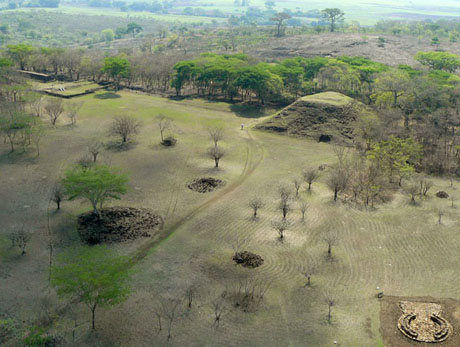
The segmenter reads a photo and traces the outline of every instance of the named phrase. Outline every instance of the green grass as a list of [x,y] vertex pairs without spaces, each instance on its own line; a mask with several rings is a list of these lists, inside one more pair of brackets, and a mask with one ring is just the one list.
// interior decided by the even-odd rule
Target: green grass
[[[292,201],[291,224],[283,243],[278,241],[270,222],[280,219],[276,187],[281,184],[292,185],[292,179],[301,175],[302,169],[336,162],[331,145],[252,130],[248,133],[240,130],[241,122],[249,129],[261,120],[240,110],[234,112],[231,105],[195,99],[175,101],[159,97],[121,91],[117,93],[100,92],[79,98],[84,104],[73,128],[63,116],[54,130],[50,128],[43,141],[41,158],[34,159],[33,154],[7,158],[7,145],[2,145],[2,178],[13,184],[0,185],[0,195],[15,198],[15,205],[5,202],[1,205],[0,216],[6,226],[18,223],[17,206],[33,205],[24,222],[36,230],[27,254],[17,262],[9,262],[8,275],[0,287],[1,304],[7,310],[14,307],[17,316],[25,319],[42,308],[37,298],[47,284],[46,278],[48,259],[45,217],[49,189],[66,168],[85,155],[89,141],[96,139],[108,143],[117,139],[108,134],[112,118],[117,115],[132,115],[143,123],[131,149],[124,151],[103,150],[98,160],[121,168],[130,174],[130,192],[120,200],[108,205],[151,208],[166,217],[167,228],[210,199],[215,200],[179,225],[166,240],[152,248],[135,268],[132,294],[126,303],[98,313],[98,343],[105,345],[163,345],[167,344],[164,330],[158,333],[154,312],[155,300],[162,296],[182,299],[188,286],[193,283],[199,285],[200,295],[192,312],[174,323],[172,343],[181,346],[190,345],[313,346],[330,346],[336,339],[341,346],[383,346],[379,330],[379,302],[375,298],[377,285],[388,295],[405,295],[459,298],[458,255],[460,251],[458,207],[450,208],[450,202],[433,197],[436,191],[444,190],[459,197],[460,182],[450,188],[447,180],[436,178],[428,197],[412,207],[403,193],[396,191],[394,200],[371,211],[331,202],[331,193],[326,184],[327,172],[323,172],[310,193],[303,186],[299,198]],[[232,292],[240,279],[247,276],[268,279],[272,284],[258,313],[245,313],[228,303],[218,330],[212,328],[213,316],[212,302],[225,291]],[[85,201],[65,201],[60,212],[52,214],[51,225],[56,238],[56,254],[80,242],[75,231],[75,215],[91,208]],[[227,151],[219,170],[213,169],[213,162],[203,154],[211,143],[205,127],[210,124],[218,124],[226,130],[222,145]],[[264,266],[251,270],[235,267],[231,259],[235,242],[246,239],[245,248],[264,257]],[[206,194],[193,193],[185,186],[191,179],[209,176],[227,181],[226,187],[217,192]],[[176,147],[164,148],[160,145],[159,132],[154,117],[162,112],[174,121],[170,131],[179,139]],[[339,233],[340,240],[333,250],[335,261],[326,260],[323,233],[331,228]],[[256,193],[266,202],[257,220],[252,219],[247,203]],[[327,309],[323,299],[327,290],[337,297],[331,325],[325,321]],[[124,254],[135,254],[146,240],[110,245]],[[65,311],[51,331],[62,332],[73,325],[72,316]],[[310,263],[317,266],[310,288],[304,288],[303,268]],[[308,203],[307,220],[302,224],[298,205],[302,199]],[[438,225],[435,207],[440,203],[446,210],[443,225]],[[89,316],[86,307],[74,304],[75,313],[83,320]],[[82,326],[77,334],[82,344],[89,345],[86,327]],[[0,237],[0,252],[6,248]]]
[[345,106],[349,104],[354,101],[353,99],[343,94],[335,92],[323,92],[325,93],[320,93],[312,95],[309,95],[301,98],[301,100],[313,103],[328,104],[334,105],[337,106]]

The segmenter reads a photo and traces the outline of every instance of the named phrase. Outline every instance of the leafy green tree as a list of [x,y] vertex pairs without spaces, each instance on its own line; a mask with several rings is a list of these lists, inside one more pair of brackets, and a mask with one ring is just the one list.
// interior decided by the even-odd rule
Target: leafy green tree
[[101,34],[105,42],[110,42],[114,40],[115,36],[115,35],[112,29],[104,29],[106,30],[102,30]]
[[286,20],[293,18],[290,15],[284,12],[279,12],[281,13],[277,13],[274,17],[270,18],[270,20],[276,23],[277,27],[277,31],[276,35],[277,37],[281,37],[285,35]]
[[388,92],[392,94],[393,100],[393,107],[396,107],[398,104],[398,98],[406,93],[409,87],[410,83],[410,78],[408,73],[404,71],[399,69],[395,70],[390,70],[386,72],[380,73],[375,81],[375,86],[378,92],[384,93]]
[[14,61],[18,64],[21,70],[25,70],[26,64],[28,60],[33,53],[34,52],[34,48],[30,45],[26,44],[18,44],[16,45],[8,45],[7,48],[7,53],[11,58]]
[[400,177],[399,184],[401,184],[402,177],[415,171],[415,166],[421,158],[421,146],[411,138],[403,139],[393,136],[392,136],[386,141],[382,141],[374,146],[368,153],[368,158],[376,163],[377,167],[388,176],[390,183],[393,183],[395,175]]
[[127,25],[127,29],[126,32],[132,34],[133,38],[135,38],[135,35],[143,31],[143,27],[138,24],[133,22]]
[[330,32],[334,32],[337,26],[337,24],[343,21],[345,14],[343,11],[337,8],[327,8],[323,10],[322,9],[321,13],[324,19],[328,21],[330,26]]
[[111,250],[105,246],[94,246],[90,247],[82,247],[63,254],[58,259],[58,263],[51,268],[52,278],[52,284],[57,290],[58,296],[65,297],[77,298],[80,302],[85,304],[91,310],[92,320],[92,329],[95,330],[96,326],[96,318],[95,314],[98,307],[109,307],[120,303],[127,299],[130,293],[128,282],[130,278],[130,273],[128,264],[129,260],[125,257],[118,256]]
[[455,72],[460,66],[460,56],[452,53],[446,52],[419,52],[414,56],[415,60],[419,61],[423,65],[427,66],[433,70],[444,70],[450,72]]
[[114,80],[115,84],[115,89],[118,90],[121,79],[129,76],[130,68],[130,62],[125,57],[121,56],[117,56],[113,57],[109,57],[105,58],[103,67],[101,71],[106,74]]
[[66,171],[63,183],[66,194],[70,200],[81,198],[89,200],[93,208],[93,212],[99,216],[104,203],[111,199],[120,199],[121,195],[125,194],[128,189],[128,176],[122,173],[116,168],[112,168],[105,165],[99,165],[95,164],[88,167],[76,166]]

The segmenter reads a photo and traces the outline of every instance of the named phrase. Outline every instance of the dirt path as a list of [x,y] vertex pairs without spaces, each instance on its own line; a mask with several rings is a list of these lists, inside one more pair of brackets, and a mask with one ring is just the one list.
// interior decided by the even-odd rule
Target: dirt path
[[[241,174],[237,180],[231,184],[191,211],[183,217],[171,225],[166,225],[163,231],[155,238],[154,238],[140,247],[133,256],[131,260],[131,264],[134,265],[140,262],[148,255],[151,250],[171,235],[178,229],[193,219],[197,215],[203,211],[240,187],[252,174],[264,159],[264,150],[260,143],[257,143],[250,132],[251,131],[246,130],[246,136],[247,152],[245,165]],[[260,155],[257,155],[256,151],[260,151]]]

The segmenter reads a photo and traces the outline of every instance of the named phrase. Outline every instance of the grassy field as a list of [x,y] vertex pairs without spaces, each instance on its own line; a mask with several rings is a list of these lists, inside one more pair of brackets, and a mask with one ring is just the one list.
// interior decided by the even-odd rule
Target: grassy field
[[[335,159],[331,145],[255,131],[251,128],[267,115],[231,105],[197,100],[174,101],[154,96],[121,91],[117,93],[101,92],[79,98],[85,103],[73,128],[63,116],[56,129],[49,129],[39,159],[32,153],[9,155],[7,144],[1,144],[0,165],[1,193],[0,216],[4,228],[0,231],[0,313],[12,313],[20,320],[28,320],[50,303],[58,303],[47,285],[48,252],[47,247],[46,214],[49,189],[66,167],[83,156],[89,139],[101,139],[106,143],[112,140],[107,134],[112,116],[131,114],[144,123],[131,149],[120,152],[105,150],[99,160],[122,168],[131,175],[131,188],[128,194],[112,205],[152,208],[166,218],[165,232],[170,236],[160,243],[144,240],[113,245],[120,253],[137,255],[132,294],[128,301],[112,309],[98,311],[98,333],[88,334],[89,312],[83,305],[71,305],[71,309],[62,311],[52,329],[70,338],[75,320],[82,325],[76,330],[77,346],[164,346],[334,346],[333,340],[340,346],[383,346],[379,318],[378,286],[388,295],[449,297],[460,300],[458,262],[460,249],[458,209],[450,207],[451,201],[436,199],[433,193],[442,189],[458,197],[459,182],[450,187],[447,180],[437,179],[429,197],[416,206],[409,205],[407,197],[397,192],[392,201],[370,212],[339,204],[334,205],[323,175],[310,194],[303,188],[289,216],[292,225],[286,233],[284,242],[279,241],[270,223],[281,218],[277,206],[277,186],[282,183],[289,184],[304,168],[333,163]],[[261,306],[254,312],[246,313],[227,302],[219,329],[214,329],[212,303],[225,291],[232,293],[240,278],[264,278],[272,283]],[[159,333],[154,308],[157,298],[183,298],[186,288],[193,283],[199,287],[199,295],[191,312],[174,322],[171,339],[168,343],[165,328]],[[75,217],[90,208],[87,203],[65,202],[61,212],[51,214],[51,224],[58,253],[79,242],[75,229]],[[210,144],[206,130],[208,125],[221,125],[227,134],[222,144],[228,152],[217,171],[203,153]],[[10,249],[5,234],[9,227],[21,223],[35,232],[27,254],[20,257],[18,249]],[[250,270],[236,267],[231,259],[234,245],[245,239],[243,248],[261,255],[265,262],[260,268]],[[175,121],[173,131],[178,140],[176,148],[162,148],[159,144],[159,133],[153,117],[162,112]],[[225,187],[213,193],[201,194],[189,190],[185,184],[196,177],[217,177],[227,182]],[[334,260],[327,260],[323,234],[330,229],[338,231],[340,240],[333,250]],[[258,219],[252,219],[247,203],[256,193],[266,201]],[[331,325],[326,322],[327,307],[323,300],[327,291],[337,298]],[[317,267],[310,287],[305,289],[304,269],[312,263]],[[305,222],[301,221],[298,205],[303,199],[309,205]],[[447,211],[440,226],[437,222],[437,209],[440,204]],[[246,130],[239,130],[243,122]]]

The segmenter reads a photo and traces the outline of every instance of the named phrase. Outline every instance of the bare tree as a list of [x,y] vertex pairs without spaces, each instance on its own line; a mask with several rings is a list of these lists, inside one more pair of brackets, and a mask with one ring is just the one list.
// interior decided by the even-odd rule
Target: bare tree
[[172,333],[171,335],[172,328],[174,321],[182,315],[181,308],[182,301],[180,300],[173,299],[169,299],[164,301],[163,302],[163,313],[166,319],[167,319],[168,327],[168,333],[167,338],[168,340],[172,338]]
[[336,304],[336,300],[334,296],[329,293],[326,293],[325,296],[324,300],[328,308],[327,320],[329,324],[330,322],[331,324],[332,316],[332,306],[333,308]]
[[210,127],[207,129],[210,137],[214,144],[214,148],[218,146],[218,142],[222,140],[224,136],[224,132],[222,128],[220,127]]
[[61,203],[63,200],[65,196],[64,188],[63,187],[60,183],[56,183],[53,187],[51,191],[51,195],[50,199],[55,203],[56,203],[56,209],[59,210],[60,208]]
[[404,187],[404,191],[409,195],[411,199],[410,202],[413,204],[417,203],[416,202],[415,198],[419,193],[420,191],[419,186],[416,182],[412,181],[409,181]]
[[156,117],[157,121],[157,124],[159,128],[160,132],[161,140],[162,144],[164,141],[164,132],[171,127],[171,120],[167,118],[166,117],[165,115],[161,114],[160,114]]
[[41,125],[43,124],[36,124],[36,125],[32,127],[29,136],[30,136],[30,140],[35,146],[36,151],[37,153],[37,157],[41,156],[40,155],[40,145],[41,141],[45,134],[45,128]]
[[442,206],[438,206],[437,210],[438,218],[438,224],[442,225],[442,218],[445,213],[445,211],[443,207]]
[[225,302],[226,292],[223,292],[219,297],[212,302],[212,305],[214,313],[214,321],[212,326],[216,328],[216,329],[220,326],[222,314],[225,309]]
[[307,211],[308,207],[308,204],[306,202],[302,201],[300,204],[299,208],[301,212],[302,216],[302,220],[304,223],[305,219],[305,215]]
[[127,143],[130,139],[134,135],[138,134],[140,126],[140,122],[133,117],[129,116],[121,116],[114,118],[110,131],[112,135],[120,136],[123,144]]
[[327,231],[323,237],[323,241],[327,244],[327,254],[330,259],[332,256],[332,248],[338,243],[339,239],[338,234],[334,231]]
[[22,256],[26,253],[25,249],[32,236],[32,233],[26,230],[24,226],[15,230],[9,234],[9,237],[11,241],[12,247],[16,247],[20,248]]
[[311,191],[311,187],[314,181],[316,181],[319,176],[318,170],[314,169],[305,169],[303,173],[303,177],[305,182],[308,183],[308,190]]
[[91,155],[94,163],[95,163],[100,152],[102,148],[103,147],[101,142],[97,141],[92,141],[88,146],[88,151]]
[[77,115],[79,111],[82,107],[84,103],[82,102],[71,102],[73,103],[69,103],[67,107],[67,115],[71,122],[71,125],[75,125],[77,121]]
[[290,203],[291,197],[291,191],[286,187],[282,185],[278,187],[278,191],[280,199],[279,208],[282,213],[284,221],[287,217],[287,216],[291,209]]
[[338,194],[342,191],[346,189],[348,182],[348,177],[349,179],[348,173],[345,169],[339,166],[335,166],[331,171],[327,180],[327,184],[329,188],[333,191],[334,195],[334,202],[336,202],[338,197]]
[[433,182],[429,180],[425,177],[421,177],[419,180],[420,188],[420,195],[422,196],[426,196],[428,192],[432,187],[433,186]]
[[48,115],[50,119],[51,123],[53,127],[55,126],[57,121],[60,116],[64,111],[64,107],[63,102],[61,98],[54,97],[48,99],[44,107],[45,111]]
[[189,310],[192,308],[193,301],[198,294],[198,287],[195,285],[191,285],[187,288],[186,293],[187,306]]
[[278,233],[281,241],[285,240],[284,239],[284,232],[289,228],[290,224],[290,222],[285,219],[280,220],[282,221],[274,221],[272,222],[272,226]]
[[300,188],[301,188],[302,183],[301,179],[297,178],[295,178],[292,180],[295,190],[296,194],[295,192],[296,199],[298,197]]
[[263,208],[264,204],[261,198],[257,196],[254,196],[249,202],[249,206],[253,211],[253,217],[256,218],[257,218],[257,214],[259,209]]
[[40,94],[34,94],[29,101],[29,105],[31,113],[37,117],[40,117],[42,113],[43,101],[43,96]]
[[306,287],[311,285],[311,278],[315,273],[317,269],[316,270],[316,266],[312,264],[308,264],[303,273],[306,279],[305,287]]
[[215,164],[215,168],[218,168],[219,166],[220,159],[224,157],[226,153],[225,150],[218,146],[216,146],[208,148],[207,153],[207,154],[210,158],[214,160]]

